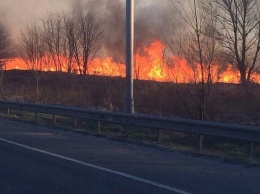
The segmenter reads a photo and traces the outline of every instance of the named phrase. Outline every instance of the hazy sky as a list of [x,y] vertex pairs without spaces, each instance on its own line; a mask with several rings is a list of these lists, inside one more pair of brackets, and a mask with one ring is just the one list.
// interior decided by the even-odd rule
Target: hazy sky
[[0,0],[0,20],[4,22],[5,22],[5,24],[9,26],[13,33],[18,34],[23,26],[28,23],[32,22],[33,20],[37,20],[42,17],[48,12],[54,11],[67,10],[71,4],[69,0]]

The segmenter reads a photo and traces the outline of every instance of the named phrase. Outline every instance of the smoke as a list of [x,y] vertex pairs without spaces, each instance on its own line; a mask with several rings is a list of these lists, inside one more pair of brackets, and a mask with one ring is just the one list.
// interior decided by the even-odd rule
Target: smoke
[[[125,0],[50,0],[27,0],[23,1],[19,0],[0,1],[0,21],[3,20],[8,24],[13,32],[13,37],[19,37],[21,30],[25,25],[34,21],[40,21],[47,13],[51,12],[72,11],[75,6],[79,6],[88,11],[95,13],[103,22],[105,26],[105,34],[103,48],[100,55],[108,55],[121,61],[120,56],[124,56],[125,46]],[[152,41],[156,39],[160,39],[162,32],[167,30],[169,26],[169,19],[173,17],[173,9],[168,0],[135,0],[135,45],[149,44]]]
[[[124,56],[125,48],[125,0],[73,0],[72,3],[72,7],[77,6],[81,6],[86,9],[95,13],[104,22],[105,28],[105,35],[103,47],[103,54],[110,56],[117,60],[125,60],[121,57]],[[146,45],[150,43],[156,39],[160,39],[163,31],[167,31],[167,29],[170,25],[168,21],[172,16],[173,9],[170,4],[168,0],[139,0],[135,2],[135,44],[137,47],[141,45]]]

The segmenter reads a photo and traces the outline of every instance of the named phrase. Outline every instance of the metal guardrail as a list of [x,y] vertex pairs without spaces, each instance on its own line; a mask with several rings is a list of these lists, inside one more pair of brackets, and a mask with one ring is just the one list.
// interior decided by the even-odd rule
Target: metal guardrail
[[9,114],[10,109],[19,110],[21,115],[23,111],[34,112],[36,122],[38,119],[38,113],[42,113],[49,114],[53,115],[53,120],[54,124],[56,121],[55,117],[56,115],[69,117],[74,118],[74,122],[76,127],[77,119],[85,119],[96,120],[98,123],[98,131],[100,131],[100,122],[105,121],[124,125],[125,126],[135,126],[149,128],[154,128],[158,130],[158,135],[157,139],[159,144],[161,140],[161,130],[164,130],[178,132],[183,132],[191,134],[198,134],[200,138],[199,139],[199,151],[202,152],[202,148],[203,138],[204,135],[211,136],[227,138],[244,141],[247,141],[249,144],[249,155],[251,155],[253,150],[253,143],[260,143],[260,127],[246,126],[233,124],[229,124],[205,121],[186,119],[171,117],[155,116],[139,114],[131,114],[118,112],[104,111],[92,109],[78,108],[66,106],[50,105],[46,105],[30,103],[26,103],[9,101],[0,101],[0,108],[5,109],[7,114]]

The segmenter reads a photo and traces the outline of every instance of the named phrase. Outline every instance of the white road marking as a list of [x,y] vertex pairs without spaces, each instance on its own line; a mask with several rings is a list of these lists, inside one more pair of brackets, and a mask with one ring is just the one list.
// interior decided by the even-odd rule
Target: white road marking
[[22,144],[11,141],[6,139],[0,138],[0,142],[1,141],[18,146],[24,148],[34,151],[44,154],[48,155],[65,160],[79,164],[92,168],[107,172],[121,176],[138,181],[155,186],[161,188],[175,192],[181,194],[190,194],[192,193],[188,192],[159,183],[141,178],[131,175],[121,172],[110,169],[92,164],[88,163],[78,160],[64,156],[46,151],[32,147]]

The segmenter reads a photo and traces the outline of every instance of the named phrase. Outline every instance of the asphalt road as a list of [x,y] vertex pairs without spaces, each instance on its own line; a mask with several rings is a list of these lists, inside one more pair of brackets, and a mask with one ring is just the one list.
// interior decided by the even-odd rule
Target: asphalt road
[[72,132],[54,129],[32,124],[0,118],[0,193],[23,194],[37,193],[74,194],[84,194],[88,193],[93,194],[113,194],[142,194],[187,193],[234,194],[243,193],[260,193],[260,166],[255,164],[243,163],[205,156],[183,153],[176,151],[169,151],[132,144],[128,144],[90,135],[84,135]]

